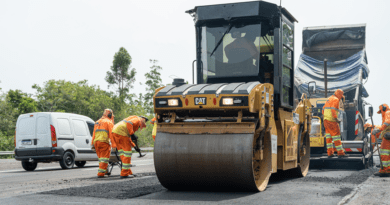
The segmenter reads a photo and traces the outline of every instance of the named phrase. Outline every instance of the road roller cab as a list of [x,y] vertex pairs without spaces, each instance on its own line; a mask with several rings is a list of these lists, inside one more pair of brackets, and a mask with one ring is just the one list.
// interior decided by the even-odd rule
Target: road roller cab
[[157,89],[154,98],[154,108],[158,122],[154,153],[156,173],[162,185],[171,190],[209,190],[262,191],[266,188],[270,175],[278,170],[289,170],[302,176],[307,174],[309,164],[310,148],[309,133],[311,117],[309,109],[310,103],[304,95],[298,100],[293,100],[294,26],[296,20],[286,9],[273,4],[261,1],[205,6],[199,6],[186,12],[192,16],[195,22],[197,55],[196,60],[196,84],[186,84],[177,79],[170,85]]

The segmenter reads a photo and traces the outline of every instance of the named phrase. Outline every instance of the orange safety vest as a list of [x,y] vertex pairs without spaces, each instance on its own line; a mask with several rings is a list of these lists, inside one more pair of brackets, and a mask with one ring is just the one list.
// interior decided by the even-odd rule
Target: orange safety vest
[[97,121],[96,122],[94,127],[92,143],[93,144],[97,141],[103,142],[110,143],[110,141],[112,138],[112,131],[114,124],[113,126],[112,120],[106,117],[103,117]]

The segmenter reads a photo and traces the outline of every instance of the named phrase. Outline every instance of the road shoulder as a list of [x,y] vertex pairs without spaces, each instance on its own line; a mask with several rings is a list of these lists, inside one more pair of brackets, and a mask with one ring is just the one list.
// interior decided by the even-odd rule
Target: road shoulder
[[380,177],[372,176],[367,179],[367,180],[354,190],[350,195],[346,196],[340,204],[357,205],[380,204],[388,204],[390,200],[390,196],[388,190],[388,189],[390,182],[390,177]]

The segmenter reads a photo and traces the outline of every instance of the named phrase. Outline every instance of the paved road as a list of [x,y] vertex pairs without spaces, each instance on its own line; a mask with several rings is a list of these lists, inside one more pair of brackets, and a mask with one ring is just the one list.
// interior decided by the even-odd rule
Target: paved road
[[[311,169],[307,177],[303,178],[286,178],[283,172],[273,176],[266,191],[258,193],[192,192],[171,192],[162,187],[154,174],[153,153],[149,153],[145,158],[134,158],[132,163],[137,166],[132,168],[133,172],[140,175],[133,179],[119,180],[119,168],[114,168],[113,175],[108,178],[96,179],[97,163],[88,163],[85,168],[68,170],[62,170],[57,163],[48,164],[41,166],[34,172],[27,172],[22,169],[19,162],[19,168],[15,168],[16,164],[12,165],[12,170],[4,168],[4,161],[0,161],[2,168],[0,172],[0,198],[1,204],[86,204],[121,204],[125,202],[131,204],[261,204],[337,204],[343,201],[359,204],[357,197],[363,198],[368,194],[358,191],[367,189],[360,189],[367,186],[372,188],[372,184],[365,185],[367,179],[375,170],[365,170]],[[6,162],[13,164],[13,161]]]
[[[6,160],[0,160],[0,201],[4,198],[15,196],[22,196],[28,194],[56,189],[60,189],[72,187],[85,186],[100,183],[105,183],[119,179],[120,171],[118,167],[114,167],[112,174],[109,178],[105,178],[101,180],[96,179],[98,167],[98,162],[88,162],[84,168],[77,168],[66,170],[62,170],[58,162],[37,164],[38,166],[36,170],[32,172],[27,172],[21,167],[21,163],[12,159],[8,159]],[[132,157],[132,164],[137,166],[132,168],[132,169],[135,174],[140,173],[155,172],[153,162],[153,153],[149,153],[143,158]]]

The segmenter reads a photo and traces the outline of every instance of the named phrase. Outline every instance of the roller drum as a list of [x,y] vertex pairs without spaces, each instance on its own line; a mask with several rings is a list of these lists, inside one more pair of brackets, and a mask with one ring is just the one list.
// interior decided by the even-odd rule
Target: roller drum
[[186,134],[158,133],[155,143],[154,152],[154,160],[157,177],[162,185],[170,190],[207,190],[230,191],[259,191],[255,182],[253,170],[253,134]]

